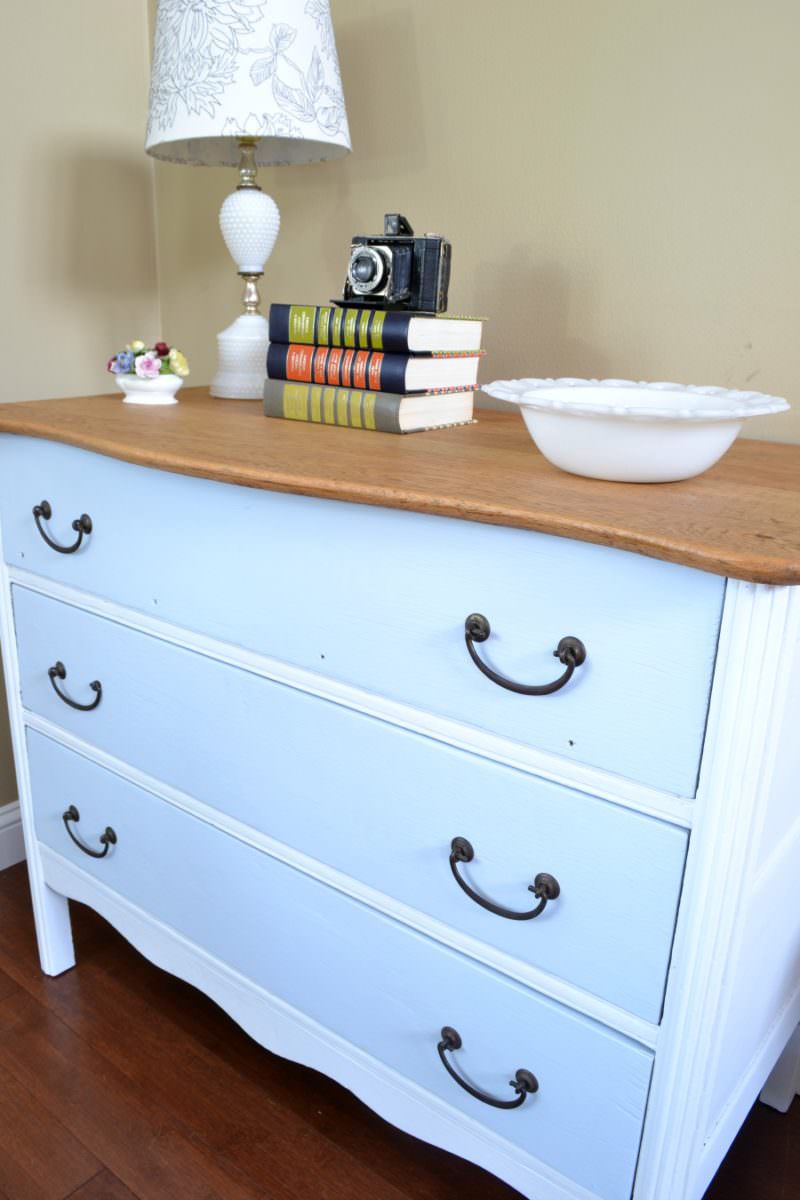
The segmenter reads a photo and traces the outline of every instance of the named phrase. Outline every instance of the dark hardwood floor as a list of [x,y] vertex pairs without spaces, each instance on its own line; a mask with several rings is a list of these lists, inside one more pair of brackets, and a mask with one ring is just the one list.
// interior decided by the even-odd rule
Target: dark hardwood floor
[[[38,968],[25,870],[22,866],[0,873],[0,1200],[285,1200],[518,1200],[518,1194],[476,1167],[396,1131],[331,1080],[261,1050],[206,997],[149,964],[101,919],[82,906],[72,906],[79,968],[53,980],[42,976]],[[757,1103],[706,1197],[710,1200],[800,1200],[800,1102],[784,1117]]]

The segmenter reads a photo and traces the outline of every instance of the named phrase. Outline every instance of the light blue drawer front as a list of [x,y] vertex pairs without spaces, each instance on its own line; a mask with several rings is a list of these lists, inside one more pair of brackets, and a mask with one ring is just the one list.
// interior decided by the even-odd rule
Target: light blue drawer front
[[[518,958],[536,965],[655,1023],[659,1020],[687,841],[686,831],[507,768],[201,656],[16,586],[12,591],[19,645],[23,704],[109,753],[319,860]],[[476,853],[472,866],[459,868],[474,888],[510,910],[530,910],[537,903],[526,888],[540,870],[556,876],[562,893],[535,921],[518,922],[490,913],[463,894],[451,874],[447,856],[455,836],[467,837]],[[58,685],[82,703],[94,699],[87,683],[99,678],[104,692],[98,709],[81,713],[64,704],[49,683],[47,667],[63,660],[68,677]]]
[[[0,498],[7,561],[185,626],[462,722],[686,796],[695,792],[724,587],[722,578],[624,552],[522,531],[412,513],[266,492],[148,470],[60,445],[5,436],[0,447]],[[494,633],[479,651],[498,671],[523,682],[548,682],[563,670],[552,654],[562,636],[577,635],[587,646],[588,660],[567,687],[551,696],[527,697],[502,689],[478,671],[464,644],[464,619],[474,611],[486,615]],[[56,554],[35,529],[31,507],[46,497],[52,507],[51,536],[72,541],[71,520],[87,511],[95,526],[77,554]]]
[[[628,1040],[473,963],[174,808],[36,734],[28,732],[37,836],[47,845],[290,1004],[607,1200],[627,1200],[630,1194],[652,1063],[651,1054]],[[455,1058],[459,1068],[484,1089],[511,1098],[508,1081],[521,1066],[535,1072],[541,1089],[519,1109],[499,1112],[466,1095],[445,1073],[435,1050],[442,1026],[450,1024],[462,1035],[464,1047]],[[60,814],[72,803],[80,810],[79,833],[91,844],[109,823],[119,837],[109,856],[99,861],[85,856],[69,841]]]

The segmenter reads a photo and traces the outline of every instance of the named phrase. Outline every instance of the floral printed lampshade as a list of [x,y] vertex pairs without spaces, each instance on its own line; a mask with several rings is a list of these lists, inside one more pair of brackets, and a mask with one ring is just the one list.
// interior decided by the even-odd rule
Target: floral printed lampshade
[[336,158],[351,149],[329,0],[158,0],[146,149],[154,157],[178,163],[237,166],[239,159],[239,137],[257,137],[256,160],[259,165],[301,163]]

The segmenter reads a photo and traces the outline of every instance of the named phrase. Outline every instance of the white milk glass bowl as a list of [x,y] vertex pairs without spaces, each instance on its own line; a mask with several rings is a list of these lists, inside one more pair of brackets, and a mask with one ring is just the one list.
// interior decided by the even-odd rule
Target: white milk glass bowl
[[753,392],[665,383],[639,383],[621,380],[564,379],[500,380],[482,387],[488,395],[517,405],[534,442],[545,457],[556,466],[573,474],[612,481],[654,483],[688,479],[705,471],[721,458],[736,438],[746,418],[785,411],[790,407],[784,399]]

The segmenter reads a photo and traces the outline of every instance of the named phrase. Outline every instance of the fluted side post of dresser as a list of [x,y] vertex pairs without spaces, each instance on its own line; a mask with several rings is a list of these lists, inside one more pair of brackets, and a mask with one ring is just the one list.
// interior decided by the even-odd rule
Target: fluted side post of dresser
[[797,735],[797,714],[800,709],[800,589],[729,580],[695,817],[634,1200],[700,1200],[750,1108],[800,1020],[800,822],[796,782],[800,774],[800,739]]

